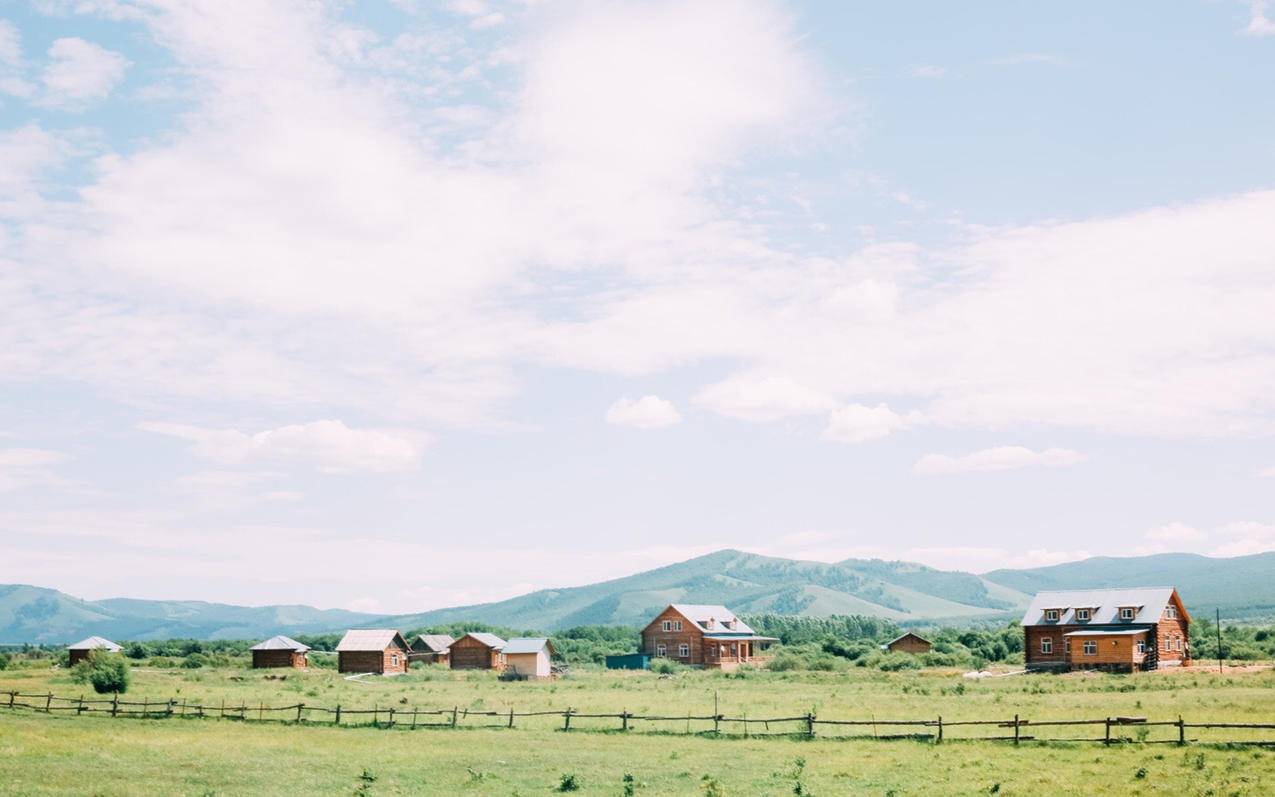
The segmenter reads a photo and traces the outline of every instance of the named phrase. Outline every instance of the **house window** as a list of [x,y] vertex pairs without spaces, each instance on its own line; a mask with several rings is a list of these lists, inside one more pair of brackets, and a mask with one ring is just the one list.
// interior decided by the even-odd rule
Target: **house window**
[[678,656],[681,658],[689,658],[689,645],[684,643],[679,645],[678,652]]
[[391,666],[398,666],[399,658],[397,654],[391,654]]
[[673,630],[677,632],[682,631],[682,623],[679,619],[673,622]]
[[1093,656],[1097,654],[1097,642],[1093,640],[1085,640],[1083,647],[1084,655],[1089,656]]
[[1171,650],[1171,637],[1166,636],[1164,640],[1164,650],[1167,652]]
[[1069,655],[1071,652],[1072,643],[1070,638],[1064,638],[1064,645],[1065,653]]
[[656,645],[656,653],[657,657],[666,657],[666,646],[662,644]]
[[1059,610],[1055,609],[1047,609],[1045,612],[1045,617],[1046,621],[1053,622],[1058,621],[1059,617]]
[[1182,650],[1182,637],[1178,635],[1175,639],[1175,648],[1178,652]]
[[1177,619],[1176,607],[1169,605],[1166,609],[1164,614],[1165,618],[1172,619]]
[[1052,638],[1048,637],[1042,637],[1040,641],[1041,653],[1044,654],[1052,654]]
[[665,632],[672,632],[672,621],[668,620],[664,620],[662,623],[662,630]]
[[1131,607],[1124,607],[1120,609],[1120,620],[1130,620],[1134,619],[1134,609]]
[[1086,608],[1082,609],[1076,609],[1076,619],[1079,621],[1088,621],[1090,618],[1091,610]]

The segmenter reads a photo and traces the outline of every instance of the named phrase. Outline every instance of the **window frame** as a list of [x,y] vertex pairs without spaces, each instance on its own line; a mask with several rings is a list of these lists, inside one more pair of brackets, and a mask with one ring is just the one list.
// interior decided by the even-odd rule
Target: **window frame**
[[1085,640],[1083,644],[1083,655],[1088,656],[1097,656],[1097,640]]
[[1092,615],[1091,613],[1091,609],[1087,608],[1077,608],[1075,611],[1076,620],[1079,622],[1086,622],[1090,620]]
[[1146,647],[1147,647],[1145,639],[1139,639],[1135,644],[1136,653],[1144,655],[1146,654]]
[[1126,621],[1130,621],[1134,619],[1136,615],[1136,613],[1133,607],[1120,607],[1120,619]]
[[1060,610],[1056,609],[1046,609],[1044,613],[1046,622],[1057,622],[1060,617]]
[[672,631],[672,620],[666,619],[662,621],[662,632],[668,633]]
[[678,658],[690,658],[690,648],[689,644],[685,643],[680,643],[678,647]]
[[662,658],[667,657],[667,649],[666,645],[662,644],[656,644],[656,657],[660,657]]
[[1171,604],[1165,607],[1164,617],[1167,619],[1177,619],[1176,607]]
[[1040,651],[1042,655],[1053,655],[1052,637],[1040,637]]
[[682,625],[682,620],[673,620],[673,632],[680,632],[683,630]]

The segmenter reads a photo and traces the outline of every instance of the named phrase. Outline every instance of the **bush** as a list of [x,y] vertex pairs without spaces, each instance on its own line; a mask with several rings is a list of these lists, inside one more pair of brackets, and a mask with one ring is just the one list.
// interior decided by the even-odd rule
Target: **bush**
[[148,658],[149,652],[145,646],[139,642],[134,642],[129,644],[125,651],[125,655],[129,658],[135,660],[142,660]]
[[689,669],[686,665],[668,658],[656,658],[651,662],[650,671],[659,674],[666,674],[670,675],[685,672]]
[[183,661],[181,666],[188,669],[197,669],[208,665],[208,659],[204,654],[196,652],[188,655]]
[[101,694],[126,692],[129,684],[130,671],[126,660],[121,654],[95,654],[90,657],[89,674],[88,679],[97,693]]
[[921,661],[915,656],[904,653],[888,653],[880,657],[876,662],[876,667],[883,671],[891,672],[912,669],[920,669],[922,665]]
[[10,658],[7,653],[0,652],[0,671],[7,669],[10,662]]

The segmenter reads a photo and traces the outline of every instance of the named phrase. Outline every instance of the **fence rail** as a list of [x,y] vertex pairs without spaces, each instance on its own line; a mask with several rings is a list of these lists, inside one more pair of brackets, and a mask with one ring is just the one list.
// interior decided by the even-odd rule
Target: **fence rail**
[[[1092,719],[1033,720],[1019,715],[1007,719],[945,720],[940,716],[933,719],[821,719],[814,714],[774,717],[729,716],[725,714],[645,715],[622,711],[616,713],[582,712],[571,708],[519,712],[511,708],[505,711],[449,708],[319,706],[302,703],[278,706],[191,703],[187,700],[122,700],[118,697],[90,699],[12,691],[0,693],[0,708],[47,713],[101,714],[113,717],[152,719],[179,718],[322,725],[343,727],[426,728],[515,728],[517,719],[561,717],[561,731],[630,732],[636,723],[686,723],[683,733],[718,736],[777,736],[842,739],[919,739],[942,743],[955,728],[1012,729],[1012,735],[967,735],[954,737],[962,741],[1062,742],[1186,744],[1197,743],[1232,745],[1275,746],[1275,733],[1269,739],[1189,739],[1188,730],[1220,730],[1275,731],[1275,723],[1188,722],[1183,719],[1151,721],[1144,717],[1117,716]],[[1058,738],[1023,734],[1024,729],[1077,727],[1103,726],[1103,736]],[[1176,728],[1176,738],[1148,739],[1153,728]],[[619,727],[580,727],[578,720],[615,720]],[[835,733],[838,729],[871,729],[870,733]],[[370,716],[371,722],[351,722],[347,719]],[[475,724],[471,717],[499,721]],[[749,730],[761,724],[764,733]],[[1133,729],[1137,738],[1122,734]],[[917,729],[913,732],[899,733],[900,729]]]

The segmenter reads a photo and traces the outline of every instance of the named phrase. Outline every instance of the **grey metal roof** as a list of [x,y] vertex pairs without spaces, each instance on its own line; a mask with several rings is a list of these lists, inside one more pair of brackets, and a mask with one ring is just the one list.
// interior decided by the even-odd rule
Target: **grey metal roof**
[[[701,630],[723,633],[729,632],[747,634],[755,634],[754,630],[741,620],[730,610],[722,605],[700,604],[671,604],[673,608],[685,617],[698,625]],[[732,620],[735,624],[733,628],[727,628],[724,623]]]
[[409,647],[398,631],[393,629],[356,629],[347,631],[335,649],[339,652],[372,651],[383,651],[395,643],[396,639],[400,647],[405,650]]
[[261,650],[289,650],[303,652],[310,650],[309,647],[286,636],[282,635],[277,635],[258,644],[249,649],[254,651]]
[[506,655],[513,654],[536,654],[547,648],[552,652],[552,646],[547,638],[514,638],[507,641],[504,646],[503,651]]
[[[1170,587],[1080,590],[1070,591],[1049,591],[1037,593],[1023,616],[1022,626],[1043,626],[1074,625],[1081,622],[1094,625],[1130,623],[1157,623],[1170,601],[1174,590]],[[1137,609],[1133,620],[1120,620],[1119,609],[1123,607],[1133,607]],[[1075,617],[1076,608],[1088,608],[1092,610],[1091,619],[1087,621],[1078,621]],[[1045,609],[1060,609],[1059,621],[1045,621]]]
[[504,640],[494,634],[483,632],[470,632],[464,635],[478,640],[488,647],[499,650],[504,648],[506,644]]
[[86,650],[103,649],[113,652],[119,652],[122,648],[117,644],[104,638],[97,636],[91,636],[83,640],[69,646],[67,650]]
[[1064,637],[1088,637],[1129,636],[1144,635],[1149,633],[1150,629],[1144,628],[1140,629],[1087,630],[1068,632],[1063,634]]
[[427,635],[419,635],[416,640],[412,643],[412,649],[417,652],[445,653],[455,641],[450,635],[440,634],[429,634]]

